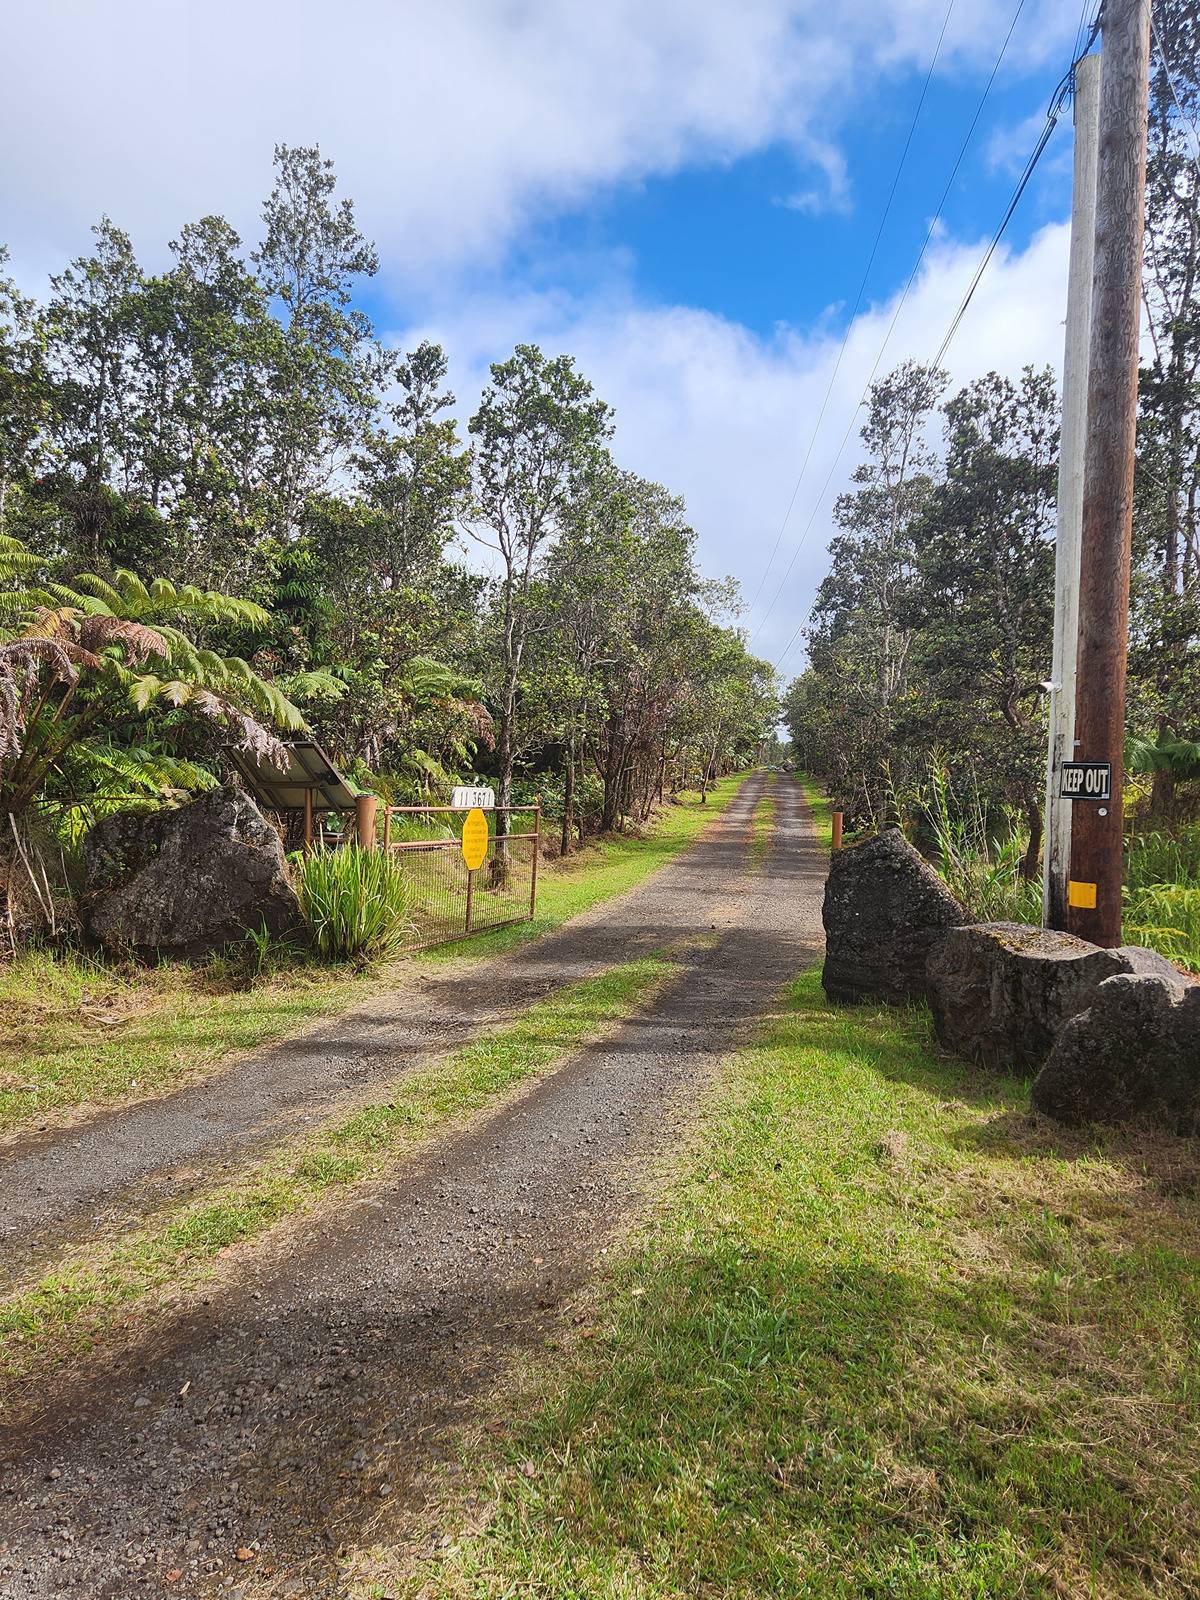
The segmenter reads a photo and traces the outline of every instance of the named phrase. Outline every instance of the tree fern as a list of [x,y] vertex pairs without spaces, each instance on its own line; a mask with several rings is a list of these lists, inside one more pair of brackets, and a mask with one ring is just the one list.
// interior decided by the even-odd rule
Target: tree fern
[[[159,578],[147,584],[132,573],[119,570],[110,581],[87,573],[68,586],[55,583],[11,590],[0,608],[0,806],[17,816],[34,805],[58,804],[75,817],[91,796],[99,802],[152,798],[203,785],[199,769],[144,738],[137,722],[166,707],[188,715],[219,727],[228,743],[278,761],[284,757],[274,730],[301,731],[303,715],[279,687],[256,673],[247,661],[198,647],[176,623],[189,620],[261,626],[267,615],[253,603]],[[0,574],[19,579],[36,573],[40,563],[18,540],[0,538]],[[78,790],[89,772],[91,787],[85,795]]]

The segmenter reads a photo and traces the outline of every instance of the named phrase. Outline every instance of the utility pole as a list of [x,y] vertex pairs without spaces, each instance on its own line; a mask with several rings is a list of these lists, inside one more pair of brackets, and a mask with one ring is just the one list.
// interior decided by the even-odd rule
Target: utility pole
[[1121,943],[1123,824],[1122,807],[1126,668],[1148,112],[1149,0],[1104,0],[1096,217],[1081,548],[1075,741],[1077,768],[1068,774],[1075,783],[1068,902],[1070,931],[1109,948]]
[[1074,161],[1057,506],[1054,631],[1046,805],[1047,826],[1044,858],[1043,923],[1048,928],[1066,929],[1072,801],[1060,795],[1060,768],[1074,757],[1078,601],[1087,414],[1088,366],[1095,225],[1100,73],[1100,58],[1092,53],[1077,61],[1074,71]]

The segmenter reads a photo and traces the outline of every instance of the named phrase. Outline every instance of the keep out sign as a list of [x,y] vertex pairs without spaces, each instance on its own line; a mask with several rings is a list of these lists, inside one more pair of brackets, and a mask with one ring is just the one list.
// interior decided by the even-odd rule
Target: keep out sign
[[1111,798],[1111,764],[1096,762],[1070,762],[1061,764],[1060,797],[1076,800],[1107,801]]

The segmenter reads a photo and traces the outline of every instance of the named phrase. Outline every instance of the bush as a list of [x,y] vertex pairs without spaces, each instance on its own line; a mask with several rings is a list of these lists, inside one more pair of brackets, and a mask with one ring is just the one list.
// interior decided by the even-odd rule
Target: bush
[[317,851],[300,861],[296,888],[315,946],[322,956],[331,959],[373,959],[395,952],[415,931],[410,915],[411,893],[398,864],[383,851],[349,845],[340,849]]

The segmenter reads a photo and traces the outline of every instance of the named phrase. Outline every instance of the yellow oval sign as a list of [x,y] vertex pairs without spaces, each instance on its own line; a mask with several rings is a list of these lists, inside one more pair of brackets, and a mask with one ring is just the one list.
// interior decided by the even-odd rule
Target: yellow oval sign
[[487,818],[483,810],[476,807],[470,810],[465,818],[461,840],[462,857],[468,870],[473,871],[481,866],[486,856],[489,842],[489,832]]

